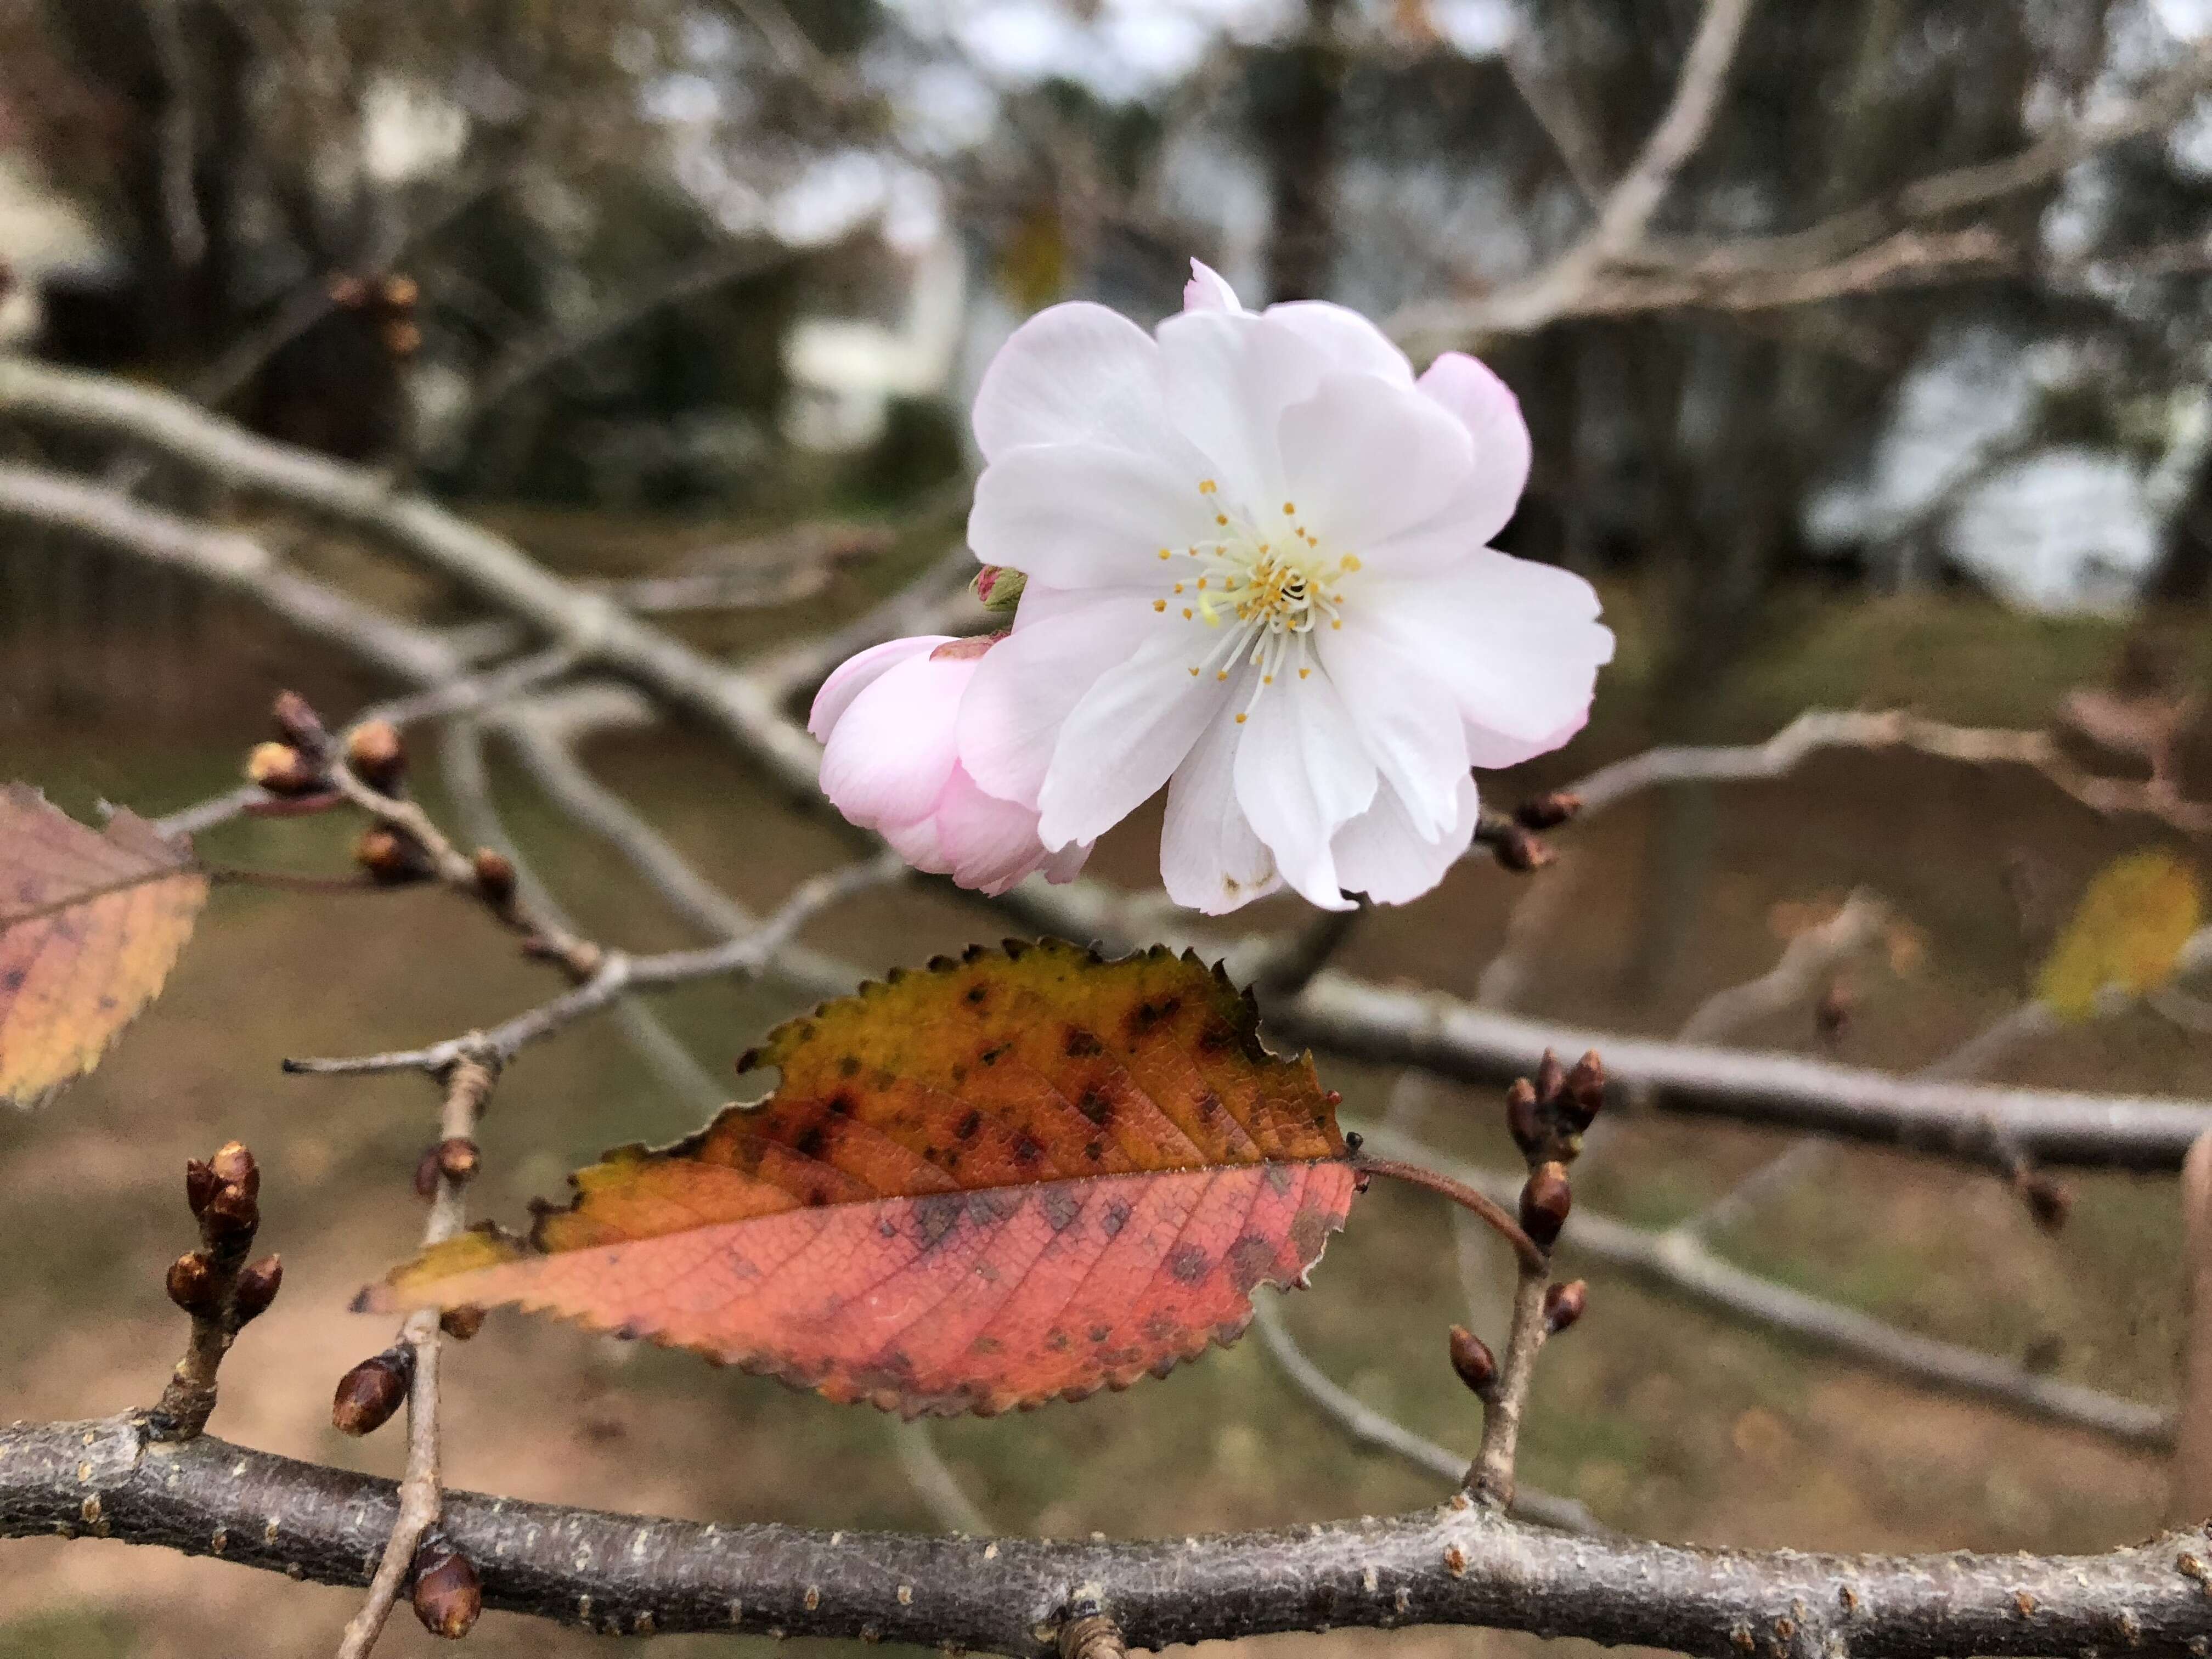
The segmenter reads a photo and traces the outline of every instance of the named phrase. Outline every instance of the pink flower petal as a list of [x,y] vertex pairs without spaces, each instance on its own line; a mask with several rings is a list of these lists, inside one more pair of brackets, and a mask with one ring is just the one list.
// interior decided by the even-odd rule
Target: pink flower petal
[[1156,344],[1141,328],[1107,307],[1085,301],[1048,307],[1018,327],[994,357],[978,388],[972,419],[977,443],[987,461],[1019,445],[1084,442],[1143,451],[1166,424]]
[[1474,356],[1449,351],[1438,356],[1420,377],[1418,389],[1463,422],[1474,442],[1475,481],[1455,509],[1473,544],[1488,543],[1510,520],[1527,485],[1532,465],[1532,441],[1516,396],[1493,372]]
[[827,741],[832,729],[855,698],[889,670],[915,656],[926,654],[953,636],[931,635],[893,640],[856,653],[831,672],[818,690],[810,714],[808,730],[818,741]]
[[1190,262],[1192,275],[1183,290],[1184,310],[1188,311],[1206,310],[1240,312],[1244,309],[1231,285],[1214,270],[1194,258]]

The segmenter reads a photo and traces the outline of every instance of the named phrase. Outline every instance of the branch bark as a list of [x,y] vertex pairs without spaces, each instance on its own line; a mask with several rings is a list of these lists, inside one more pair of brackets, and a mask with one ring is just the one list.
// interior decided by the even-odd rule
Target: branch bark
[[[2110,1652],[2190,1659],[2212,1638],[2211,1541],[2197,1529],[2093,1557],[1945,1554],[1899,1558],[1728,1551],[1570,1534],[1518,1523],[1464,1498],[1400,1516],[1183,1540],[1113,1543],[827,1534],[772,1524],[702,1525],[448,1492],[441,1526],[453,1545],[479,1567],[486,1605],[605,1632],[762,1632],[902,1641],[1045,1659],[1078,1612],[1103,1611],[1139,1648],[1326,1627],[1483,1626],[1668,1649],[1729,1659],[1758,1652],[1826,1659],[1855,1652],[1892,1659]],[[167,1547],[330,1583],[362,1584],[398,1515],[394,1482],[252,1451],[208,1436],[177,1447],[153,1444],[139,1417],[0,1429],[0,1535],[94,1535]]]

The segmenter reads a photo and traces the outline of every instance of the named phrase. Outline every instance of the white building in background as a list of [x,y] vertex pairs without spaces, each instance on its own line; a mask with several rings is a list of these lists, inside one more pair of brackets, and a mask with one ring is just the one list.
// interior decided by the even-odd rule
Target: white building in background
[[882,434],[893,399],[937,395],[947,392],[968,321],[968,261],[957,235],[945,232],[913,254],[903,313],[893,322],[850,318],[805,318],[795,323],[786,337],[783,362],[793,386],[785,416],[786,434],[795,443],[821,452],[847,452],[865,447]]
[[54,281],[112,282],[122,275],[122,258],[85,214],[49,186],[39,168],[25,155],[0,151],[0,261],[15,278],[0,303],[0,350],[24,350],[34,345],[45,325],[40,290]]

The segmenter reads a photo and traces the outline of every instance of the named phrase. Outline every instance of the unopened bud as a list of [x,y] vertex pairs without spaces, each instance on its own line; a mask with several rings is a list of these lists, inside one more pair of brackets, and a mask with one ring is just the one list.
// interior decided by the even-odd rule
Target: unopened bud
[[995,613],[1009,612],[1017,609],[1026,586],[1027,575],[1022,571],[1005,567],[985,565],[973,580],[971,588],[978,600],[987,611]]
[[445,1310],[441,1316],[440,1327],[444,1334],[458,1340],[468,1340],[474,1337],[481,1328],[487,1316],[484,1308],[471,1305],[465,1305]]
[[1561,1115],[1577,1133],[1588,1129],[1603,1106],[1607,1079],[1600,1054],[1594,1049],[1587,1052],[1565,1075],[1560,1106]]
[[264,742],[256,745],[249,754],[245,772],[249,781],[270,794],[283,798],[294,798],[318,793],[326,786],[318,768],[303,751],[285,743]]
[[167,1272],[167,1292],[179,1309],[197,1317],[212,1316],[217,1307],[216,1276],[210,1258],[205,1253],[194,1251],[179,1257]]
[[1536,1158],[1545,1146],[1547,1136],[1534,1086],[1527,1078],[1517,1079],[1508,1089],[1505,1098],[1507,1125],[1514,1140],[1525,1158]]
[[419,1159],[414,1173],[414,1188],[418,1196],[426,1200],[434,1198],[438,1190],[441,1175],[439,1146],[434,1144],[425,1148]]
[[464,1183],[473,1178],[480,1166],[480,1152],[476,1141],[464,1137],[453,1137],[441,1141],[435,1149],[439,1170],[445,1177],[458,1183]]
[[1488,838],[1494,859],[1504,869],[1518,873],[1528,873],[1546,867],[1554,860],[1555,855],[1541,839],[1517,823],[1507,823],[1497,829]]
[[226,1184],[216,1192],[199,1217],[203,1236],[210,1248],[234,1259],[248,1249],[258,1229],[259,1218],[257,1199],[238,1185]]
[[1567,1329],[1582,1316],[1587,1304],[1587,1286],[1585,1281],[1578,1279],[1551,1285],[1547,1290],[1544,1306],[1547,1332],[1555,1334]]
[[1514,817],[1522,828],[1539,831],[1555,828],[1573,819],[1580,812],[1583,804],[1579,796],[1569,791],[1553,791],[1523,802],[1515,810]]
[[342,309],[358,309],[366,303],[369,296],[368,286],[359,277],[348,274],[336,274],[327,281],[326,291],[333,305]]
[[422,328],[411,321],[396,319],[385,325],[382,336],[386,349],[392,357],[402,359],[412,357],[420,350],[423,342]]
[[382,284],[382,300],[386,307],[398,311],[411,310],[417,304],[420,294],[419,285],[414,278],[404,274],[394,273],[386,276]]
[[279,694],[271,709],[272,724],[279,738],[286,744],[311,756],[320,757],[327,751],[329,734],[317,711],[299,694],[288,690]]
[[202,1215],[215,1194],[224,1184],[206,1162],[188,1159],[186,1180],[188,1206],[196,1218]]
[[234,1140],[226,1144],[215,1153],[209,1166],[212,1173],[220,1182],[238,1187],[249,1197],[258,1197],[259,1188],[259,1174],[257,1163],[250,1151],[243,1143]]
[[1485,1342],[1465,1328],[1455,1325],[1449,1329],[1449,1351],[1453,1369],[1465,1385],[1479,1395],[1486,1395],[1497,1377],[1498,1368],[1494,1355]]
[[255,1261],[240,1271],[234,1289],[233,1305],[234,1324],[241,1327],[265,1311],[276,1297],[283,1277],[281,1258],[273,1255]]
[[514,898],[516,890],[517,875],[512,861],[504,854],[489,847],[477,850],[472,860],[474,877],[479,890],[485,898],[495,905],[505,905]]
[[398,728],[386,720],[364,721],[348,734],[345,753],[348,765],[371,787],[388,794],[395,793],[404,775],[406,762],[404,745]]
[[1571,1189],[1565,1164],[1555,1162],[1540,1164],[1531,1174],[1520,1196],[1519,1211],[1522,1228],[1540,1247],[1548,1249],[1559,1235],[1571,1207]]
[[355,860],[379,884],[396,885],[424,879],[431,873],[427,857],[414,839],[386,828],[376,827],[364,832],[356,845]]
[[2045,1231],[2055,1232],[2063,1229],[2070,1216],[2075,1197],[2071,1188],[2063,1182],[2039,1172],[2027,1172],[2018,1178],[2017,1188],[2036,1224]]
[[1547,1108],[1556,1105],[1565,1087],[1565,1070],[1554,1051],[1548,1048],[1543,1054],[1534,1079],[1534,1086],[1539,1103]]
[[415,1358],[412,1348],[400,1344],[362,1361],[342,1376],[336,1389],[331,1414],[332,1425],[342,1432],[356,1437],[369,1434],[386,1423],[406,1399],[414,1376]]
[[467,1634],[481,1613],[483,1597],[478,1575],[466,1558],[453,1548],[440,1532],[427,1534],[415,1556],[412,1603],[419,1620],[431,1634],[455,1640]]

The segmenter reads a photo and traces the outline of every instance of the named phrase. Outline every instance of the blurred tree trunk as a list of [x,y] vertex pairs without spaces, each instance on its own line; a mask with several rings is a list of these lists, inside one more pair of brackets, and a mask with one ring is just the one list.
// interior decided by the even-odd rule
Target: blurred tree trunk
[[1267,161],[1273,221],[1268,252],[1268,289],[1271,301],[1318,298],[1328,291],[1333,261],[1336,137],[1346,65],[1335,29],[1340,0],[1308,0],[1306,27],[1297,42],[1260,66],[1254,82],[1257,135]]

